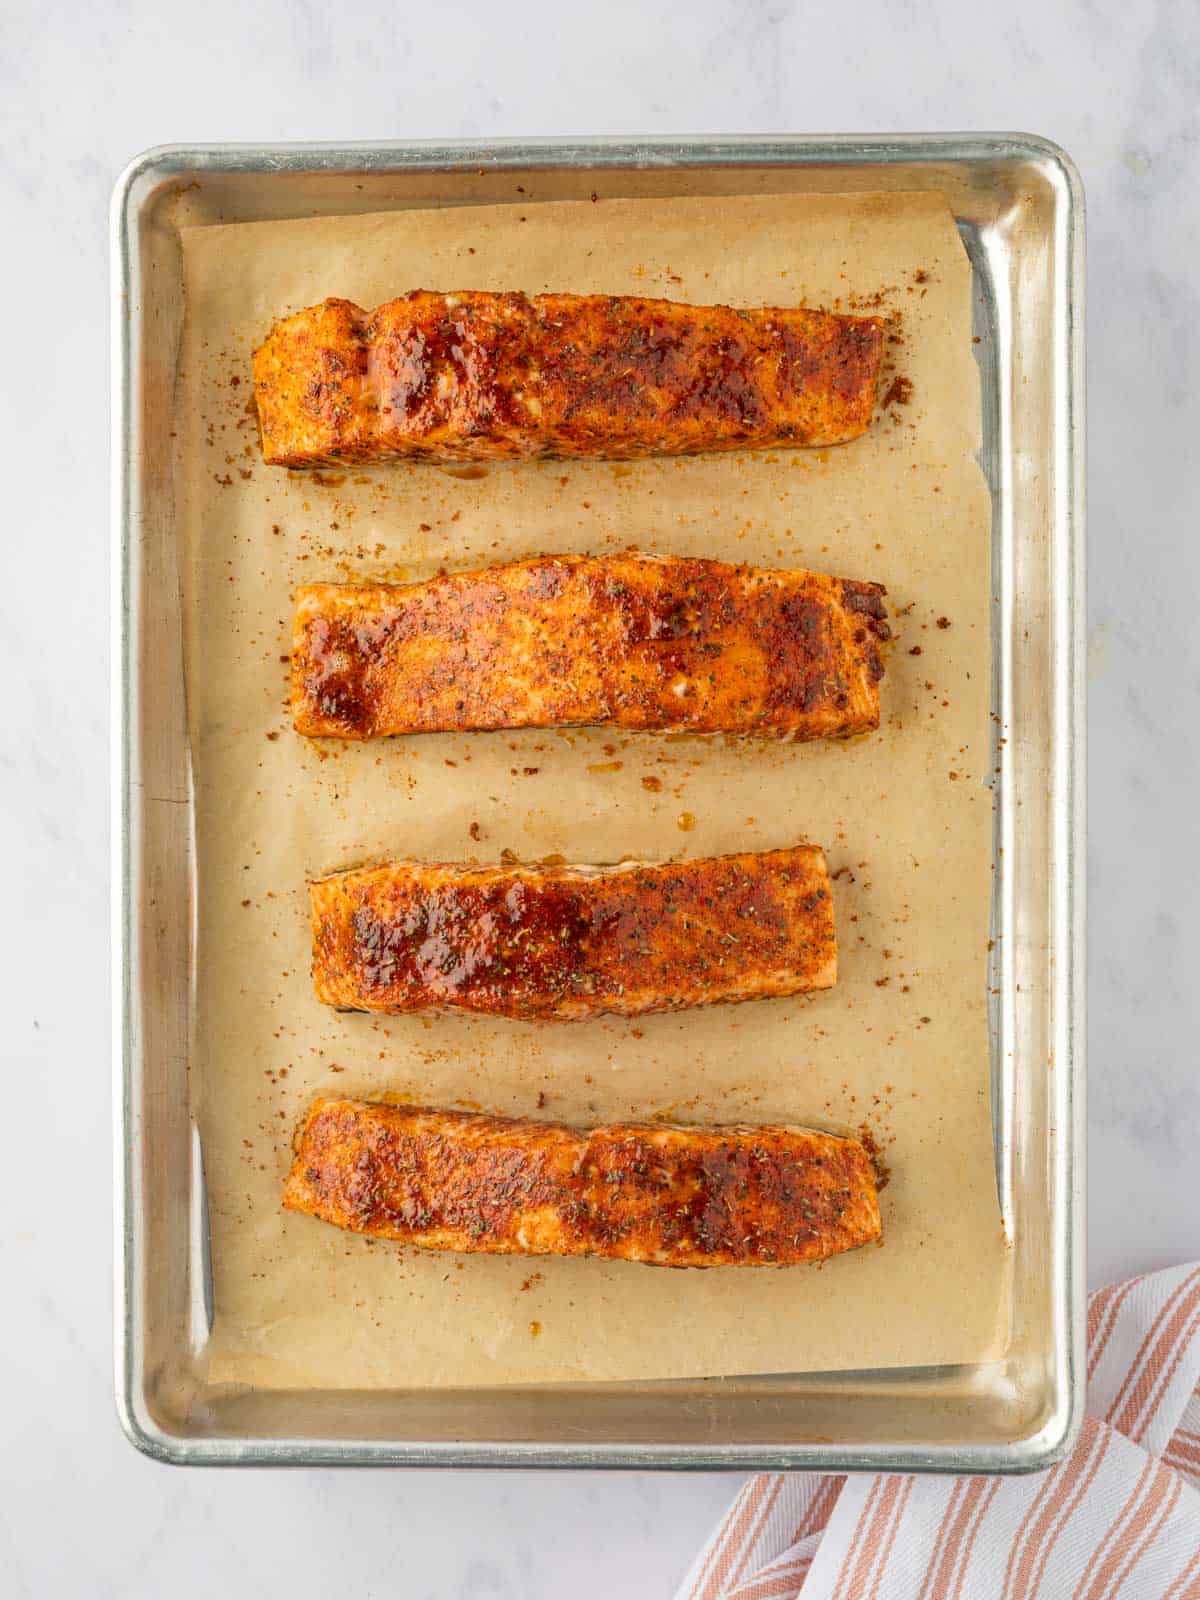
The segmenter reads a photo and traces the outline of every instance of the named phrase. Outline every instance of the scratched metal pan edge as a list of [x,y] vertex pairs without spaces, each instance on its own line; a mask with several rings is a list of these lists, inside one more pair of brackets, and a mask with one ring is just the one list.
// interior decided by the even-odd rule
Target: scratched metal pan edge
[[[1069,157],[1047,140],[1014,133],[260,146],[159,147],[136,158],[116,183],[111,214],[113,408],[113,1001],[116,1391],[119,1420],[132,1442],[153,1459],[182,1464],[320,1464],[1002,1472],[1038,1470],[1066,1453],[1082,1421],[1083,1263],[1084,460],[1083,189]],[[501,179],[533,169],[556,195],[636,194],[685,172],[689,190],[731,195],[768,182],[777,191],[940,188],[948,197],[973,266],[984,419],[982,461],[993,499],[995,764],[998,768],[991,1019],[997,1184],[1014,1251],[1013,1342],[1005,1360],[980,1366],[771,1375],[713,1380],[404,1392],[248,1391],[208,1384],[204,1357],[211,1310],[203,1168],[187,1093],[192,974],[192,791],[183,702],[181,627],[165,438],[182,305],[177,230],[181,208],[190,220],[233,220],[499,200]],[[1014,472],[1017,458],[1037,460],[1038,474]]]

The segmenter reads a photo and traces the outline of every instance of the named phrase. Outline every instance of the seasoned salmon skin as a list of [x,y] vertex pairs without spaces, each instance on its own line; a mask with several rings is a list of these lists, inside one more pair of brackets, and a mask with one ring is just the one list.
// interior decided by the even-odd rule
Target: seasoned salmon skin
[[804,845],[780,850],[655,864],[631,863],[613,867],[525,866],[486,867],[400,862],[328,876],[310,883],[314,985],[319,1000],[341,1009],[398,1013],[432,1010],[484,1013],[518,1019],[580,1020],[608,1012],[626,1015],[792,994],[833,986],[837,960],[833,905],[825,855],[819,847]]
[[542,457],[641,457],[775,446],[829,446],[851,441],[867,431],[873,412],[884,337],[882,320],[801,308],[737,309],[622,296],[416,290],[370,311],[335,297],[279,321],[252,358],[263,455],[268,464],[294,467],[400,458],[450,461]]
[[879,727],[880,643],[889,636],[882,586],[794,570],[763,569],[630,551],[605,557],[547,556],[407,585],[308,584],[298,591],[292,643],[292,705],[295,728],[304,735],[355,739],[421,732],[600,724],[625,728],[768,735],[804,740],[859,734]]
[[868,1152],[859,1141],[788,1125],[703,1127],[621,1124],[581,1131],[557,1123],[332,1099],[317,1100],[297,1130],[283,1206],[352,1231],[432,1249],[523,1255],[597,1256],[665,1267],[782,1266],[821,1260],[880,1238],[881,1226],[875,1172]]

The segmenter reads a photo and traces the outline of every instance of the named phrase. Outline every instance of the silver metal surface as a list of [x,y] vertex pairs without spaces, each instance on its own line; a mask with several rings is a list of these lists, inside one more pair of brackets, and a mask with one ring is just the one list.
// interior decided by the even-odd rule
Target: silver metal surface
[[[118,1407],[128,1437],[154,1458],[183,1463],[332,1463],[1012,1472],[1044,1467],[1067,1449],[1081,1420],[1083,1105],[1083,201],[1077,173],[1061,150],[1035,137],[1002,135],[614,141],[160,149],[139,157],[120,179],[113,199],[114,527],[114,921]],[[210,1384],[204,1366],[211,1311],[202,1162],[188,1098],[194,935],[192,788],[186,723],[169,443],[182,298],[178,229],[183,225],[508,200],[514,172],[530,174],[537,197],[936,189],[947,195],[974,268],[985,430],[981,459],[992,490],[997,804],[991,1018],[998,1188],[1013,1247],[1012,1341],[1004,1360],[986,1365],[643,1383],[440,1391],[261,1391]]]

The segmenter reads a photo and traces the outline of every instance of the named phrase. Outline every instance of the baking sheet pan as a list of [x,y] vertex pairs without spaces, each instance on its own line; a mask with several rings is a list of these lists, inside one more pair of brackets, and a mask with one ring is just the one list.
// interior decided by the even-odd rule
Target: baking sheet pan
[[[614,1384],[593,1385],[585,1391],[578,1385],[570,1391],[577,1403],[570,1409],[574,1416],[565,1441],[554,1434],[562,1425],[558,1403],[551,1404],[551,1397],[568,1391],[555,1391],[550,1385],[541,1385],[535,1390],[510,1390],[506,1406],[503,1390],[494,1390],[485,1402],[488,1390],[473,1390],[473,1397],[477,1403],[472,1414],[476,1420],[476,1437],[468,1440],[458,1439],[443,1440],[436,1437],[438,1430],[453,1426],[456,1403],[445,1403],[437,1410],[437,1427],[431,1427],[421,1422],[422,1415],[429,1415],[428,1409],[414,1404],[412,1394],[406,1395],[400,1384],[388,1392],[398,1402],[402,1401],[402,1421],[397,1417],[386,1439],[366,1437],[371,1430],[364,1429],[349,1440],[344,1434],[310,1444],[303,1448],[316,1451],[321,1458],[340,1459],[378,1459],[382,1448],[384,1459],[433,1459],[447,1456],[451,1459],[573,1459],[593,1464],[624,1459],[641,1459],[666,1455],[670,1458],[700,1464],[733,1463],[740,1460],[784,1459],[769,1452],[785,1451],[787,1461],[813,1461],[812,1450],[821,1451],[821,1444],[812,1437],[813,1431],[829,1425],[820,1421],[825,1407],[830,1405],[843,1430],[849,1422],[852,1431],[857,1414],[886,1406],[885,1397],[892,1387],[880,1373],[874,1373],[870,1383],[852,1382],[844,1378],[818,1380],[813,1377],[774,1378],[728,1380],[720,1385],[697,1381],[694,1394],[687,1396],[677,1386],[629,1385],[624,1393],[617,1395],[613,1392],[625,1386]],[[187,1333],[186,1373],[177,1369],[170,1374],[175,1385],[171,1404],[183,1407],[186,1417],[185,1438],[165,1445],[159,1435],[163,1428],[159,1422],[148,1428],[144,1420],[139,1420],[133,1429],[138,1434],[154,1434],[153,1447],[167,1454],[179,1454],[188,1459],[220,1459],[243,1458],[248,1451],[253,1459],[276,1459],[289,1448],[285,1439],[262,1437],[264,1430],[262,1418],[249,1423],[262,1406],[274,1412],[273,1425],[288,1427],[288,1413],[296,1414],[295,1407],[310,1402],[309,1415],[316,1416],[322,1408],[319,1386],[309,1384],[306,1389],[293,1387],[282,1391],[275,1397],[277,1403],[273,1406],[261,1374],[239,1375],[236,1382],[214,1380],[207,1320],[203,1306],[197,1311],[197,1280],[202,1278],[202,1259],[192,1262],[192,1271],[179,1271],[180,1283],[174,1287],[185,1292],[177,1298],[177,1310],[187,1313],[180,1320],[176,1333]],[[844,189],[855,185],[844,182],[829,185],[830,170],[810,163],[806,168],[795,161],[783,162],[766,160],[755,168],[740,168],[713,160],[711,148],[707,152],[708,160],[682,161],[686,172],[682,177],[678,166],[661,170],[639,171],[625,165],[618,157],[611,166],[599,165],[591,169],[592,190],[616,183],[616,193],[651,191],[671,193],[681,188],[691,188],[698,180],[702,188],[706,182],[719,191],[724,188],[728,193],[732,182],[740,181],[740,193],[771,192],[779,189],[809,191],[833,187]],[[1006,1026],[1012,1021],[1005,1015],[1005,1004],[1010,996],[1015,998],[1017,991],[1011,980],[1013,964],[1000,961],[993,966],[1000,1003],[993,1013],[993,1084],[996,1104],[999,1114],[1001,1191],[1010,1209],[1009,1222],[1013,1229],[1014,1249],[1014,1288],[1008,1308],[1012,1314],[1013,1338],[1007,1359],[1009,1370],[1014,1370],[1014,1363],[1022,1358],[1021,1343],[1027,1337],[1029,1305],[1021,1299],[1020,1273],[1023,1262],[1023,1241],[1034,1236],[1025,1234],[1019,1225],[1022,1219],[1021,1208],[1016,1204],[1017,1188],[1015,1181],[1014,1151],[1008,1143],[1011,1120],[1019,1111],[1022,1080],[1018,1065],[1011,1061],[1004,1047]],[[994,1428],[1006,1426],[1011,1438],[990,1441],[990,1447],[1006,1453],[1007,1464],[1026,1464],[1031,1453],[1043,1452],[1052,1447],[1047,1441],[1047,1431],[1055,1435],[1054,1444],[1060,1446],[1069,1428],[1071,1405],[1070,1392],[1064,1394],[1061,1383],[1053,1394],[1049,1392],[1055,1388],[1052,1372],[1041,1385],[1026,1381],[1023,1385],[1000,1382],[994,1398],[996,1417],[991,1419]],[[996,715],[1003,716],[1006,687],[1009,683],[1008,669],[1013,665],[1012,654],[1005,647],[1012,639],[1005,629],[1006,583],[1010,591],[1008,600],[1014,600],[1013,584],[1019,575],[1016,571],[1006,572],[1005,559],[1018,553],[1005,545],[1004,452],[996,447],[1003,444],[1002,428],[991,424],[1002,424],[1001,408],[998,404],[989,420],[988,436],[985,440],[985,463],[991,470],[993,493],[993,547],[997,557],[996,569],[997,589],[996,614],[1000,629],[995,687]],[[421,170],[423,163],[416,159],[412,193],[406,197],[409,204],[428,203],[432,198],[478,200],[494,197],[477,192],[486,178],[500,176],[498,172],[489,173],[485,164],[482,179],[478,176],[479,168],[469,172],[461,162],[458,173]],[[985,401],[996,398],[997,388],[1003,396],[1001,362],[1005,314],[1011,316],[1011,307],[1004,307],[994,296],[990,302],[986,296],[980,306],[981,352],[985,358]],[[156,262],[148,259],[153,255],[149,228],[142,229],[142,252],[138,265],[141,270],[148,264],[164,278],[174,275],[177,286],[179,269],[178,246],[178,230],[181,220],[179,202],[175,200],[173,213],[168,220],[165,205],[159,214],[162,236],[152,242],[161,247],[161,259]],[[181,701],[164,707],[160,696],[159,710],[168,712],[168,716],[155,718],[154,731],[162,740],[161,759],[179,784],[180,792],[176,795],[164,795],[160,798],[170,805],[182,799],[184,811],[190,811],[193,796],[187,782],[187,767],[178,765],[179,750],[168,748],[172,710],[178,716],[182,711]],[[976,1366],[971,1380],[966,1377],[971,1368],[949,1368],[943,1362],[936,1379],[927,1379],[933,1390],[940,1390],[938,1397],[944,1414],[948,1404],[951,1408],[956,1386],[973,1381],[977,1386],[982,1373],[988,1373],[992,1381],[1001,1380],[1006,1361],[992,1361],[983,1370]],[[172,1017],[181,1036],[178,1041],[179,1055],[194,1059],[195,1039],[190,986],[179,986],[177,970],[165,976],[168,988],[174,983],[178,1007]],[[178,611],[172,616],[168,608],[156,607],[153,622],[144,612],[139,620],[145,625],[137,630],[137,642],[144,650],[151,641],[153,630],[161,631],[163,647],[178,660]],[[822,1459],[851,1460],[855,1448],[860,1452],[858,1459],[865,1464],[868,1459],[878,1460],[882,1441],[865,1438],[855,1441],[844,1437],[831,1439]],[[540,192],[550,192],[565,182],[574,184],[577,195],[584,185],[579,182],[587,173],[550,160],[537,167],[537,187]],[[229,203],[228,193],[221,193],[221,183],[236,183],[239,175],[233,170],[227,170],[207,197],[208,211],[206,215],[197,198],[183,204],[192,208],[192,220],[210,222],[222,219],[222,207]],[[881,172],[891,181],[899,175],[899,163],[873,167],[869,162],[854,166],[847,164],[838,170],[838,177],[843,179],[849,173],[857,174],[858,187],[884,187],[879,180]],[[165,342],[173,358],[173,342],[179,331],[179,303],[177,297],[172,304],[161,303],[159,320],[167,326],[158,330],[159,355]],[[915,1404],[915,1410],[909,1407],[905,1415],[893,1418],[893,1429],[902,1437],[908,1431],[921,1432],[921,1404],[910,1387],[907,1395]],[[364,193],[343,178],[340,187],[335,184],[324,197],[328,211],[343,211],[352,208],[346,204],[349,195]],[[1053,1316],[1043,1321],[1040,1329],[1043,1361],[1049,1352],[1051,1367],[1064,1359],[1064,1341],[1059,1338],[1057,1350],[1052,1336],[1048,1344],[1045,1336],[1048,1325],[1053,1335]],[[138,578],[145,578],[147,570],[141,561],[152,555],[162,563],[162,576],[169,586],[170,558],[176,552],[159,548],[154,552],[144,549],[139,551]],[[584,1414],[596,1409],[597,1404],[608,1416],[599,1431],[608,1437],[578,1442],[580,1432],[587,1433],[589,1427]],[[997,929],[1002,943],[1007,928],[999,926],[1011,909],[1016,910],[1016,900],[1011,908],[1006,905],[1005,890],[1012,885],[1010,873],[1001,874],[1004,887],[997,893],[996,904],[998,922]],[[606,1432],[614,1420],[627,1415],[630,1401],[636,1393],[644,1403],[639,1407],[642,1417],[637,1426],[631,1426],[628,1421],[618,1423],[619,1433],[615,1436]],[[183,1104],[171,1108],[177,1115],[177,1123],[169,1130],[177,1135],[190,1127],[194,1105],[185,1097]],[[193,931],[189,923],[182,931],[176,927],[177,942],[186,964],[194,954]],[[1044,1418],[1031,1434],[1028,1423],[1030,1408],[1045,1407],[1048,1397],[1051,1401],[1049,1422]],[[943,1439],[939,1445],[936,1441],[929,1442],[936,1455],[945,1462],[949,1448],[964,1449],[964,1440]],[[160,940],[155,952],[162,961],[170,960],[169,948],[171,944],[170,917],[166,916],[163,925],[165,940]],[[164,384],[170,384],[171,376],[168,360],[160,373],[155,374],[153,361],[138,371],[141,378],[158,375]],[[534,1429],[521,1422],[532,1396],[539,1415],[540,1429]],[[168,1143],[160,1139],[155,1146],[150,1146],[143,1137],[139,1154],[163,1157]],[[373,174],[389,187],[401,181],[403,175],[398,170]],[[1002,792],[1004,782],[1012,770],[1011,760],[1002,755],[999,763]],[[187,838],[175,840],[176,845],[183,844],[185,853],[184,866],[189,869],[195,864],[185,858],[191,847],[190,829]],[[954,185],[946,181],[945,173],[939,173],[939,181],[929,186],[953,193]],[[984,278],[982,286],[986,288],[988,275],[979,273],[979,262],[984,258],[978,249],[974,253],[977,279]],[[377,206],[384,197],[394,204],[394,196],[381,194],[378,183],[371,196]],[[702,1438],[687,1438],[689,1419],[693,1429],[698,1421]],[[968,244],[979,244],[983,237],[982,231],[973,241],[969,228],[963,228]],[[157,1402],[161,1407],[167,1392],[167,1384],[161,1380]],[[170,850],[158,851],[155,864],[162,868]],[[443,183],[443,195],[429,195],[429,185]],[[903,1383],[899,1378],[892,1380],[903,1390],[914,1381],[911,1372]],[[143,893],[136,908],[145,917],[148,904]],[[1003,837],[1007,812],[1002,804],[999,837]],[[1053,443],[1062,444],[1061,439],[1055,439],[1052,431],[1043,437],[1041,449],[1045,450],[1047,437]],[[224,158],[230,169],[237,169],[238,156],[230,155]],[[155,1175],[177,1185],[178,1173],[171,1176],[156,1171]],[[193,1227],[198,1253],[202,1252],[203,1236]],[[318,173],[312,177],[317,189],[308,191],[310,197],[323,186]],[[127,191],[122,213],[128,219],[131,196]],[[922,182],[911,183],[913,172],[910,166],[906,187],[922,187]],[[231,1430],[230,1437],[237,1440],[236,1444],[219,1437],[223,1430]],[[1069,528],[1058,530],[1067,540],[1067,553],[1070,553]],[[921,180],[927,182],[926,171],[918,165],[915,169]],[[534,164],[527,151],[521,159],[532,170]],[[660,1403],[664,1406],[657,1428],[653,1424]],[[651,1390],[662,1396],[662,1400],[649,1404]],[[512,186],[511,169],[506,168],[502,177]],[[411,1430],[414,1423],[420,1428],[420,1437],[413,1439]],[[342,1407],[343,1418],[355,1409],[354,1404]],[[862,180],[873,171],[876,181],[868,185]],[[1052,1219],[1043,1219],[1041,1228],[1054,1227]],[[651,1438],[639,1438],[649,1425],[652,1434]],[[1007,1414],[1007,1424],[1002,1424],[997,1420],[1001,1412]],[[141,306],[143,317],[150,308],[145,298]],[[146,1353],[143,1342],[137,1357],[143,1361]],[[1016,1423],[1014,1415],[1024,1410],[1024,1420]],[[138,1343],[137,1330],[134,1326],[131,1346]],[[1060,667],[1069,667],[1069,649],[1066,659],[1059,662]],[[145,277],[139,269],[140,287],[145,288]],[[177,1342],[174,1351],[177,1361],[182,1352]],[[140,222],[145,223],[146,213],[144,209],[138,214]],[[144,1135],[145,1130],[135,1123],[134,1132]],[[292,1432],[310,1433],[310,1428],[298,1429],[293,1427]],[[165,785],[155,783],[155,788],[171,788],[169,779]],[[1050,156],[1042,156],[1040,160],[1053,166]],[[160,1339],[165,1331],[161,1323],[156,1331]],[[596,152],[593,159],[602,162],[603,152]],[[759,1434],[758,1439],[744,1437],[747,1432]],[[131,1087],[136,1092],[139,1086],[135,1075]],[[144,1055],[138,1065],[144,1071],[146,1063]],[[1069,1327],[1065,1355],[1069,1359]],[[1006,743],[997,747],[1002,752],[1010,748]],[[131,509],[130,522],[139,520]],[[130,1307],[135,1322],[138,1308]],[[698,147],[692,154],[699,157],[703,154]],[[1038,161],[1027,154],[1026,165],[1032,158],[1036,167]],[[495,1417],[488,1421],[493,1408],[497,1408]],[[199,194],[204,194],[205,184],[201,182]],[[986,371],[989,359],[992,363],[992,372]],[[139,863],[145,865],[146,857],[142,853]],[[970,1450],[972,1441],[966,1440],[965,1448]],[[189,1192],[194,1194],[197,1186],[192,1184]],[[1057,552],[1060,560],[1064,552],[1061,548]],[[375,1427],[379,1426],[379,1415],[377,1411]],[[242,216],[246,215],[243,196]],[[353,1394],[342,1397],[350,1402]],[[166,450],[165,441],[159,441],[161,447]],[[144,481],[138,487],[150,488]],[[258,1440],[246,1435],[259,1434]],[[284,1453],[283,1459],[296,1458]],[[1062,1137],[1057,1127],[1054,1136]],[[622,1454],[628,1450],[634,1451],[633,1455]],[[192,1222],[197,1220],[193,1207]],[[161,525],[165,530],[169,517]],[[132,1244],[130,1254],[137,1254]],[[1060,1309],[1070,1310],[1060,1302]],[[912,1460],[911,1452],[908,1457],[896,1458]],[[297,211],[311,208],[298,206]],[[519,1381],[521,1373],[513,1374]],[[958,175],[961,187],[962,171]],[[195,215],[198,206],[202,214]],[[750,1452],[739,1456],[738,1451]],[[577,1442],[571,1443],[572,1434]],[[980,1440],[981,1447],[988,1443]],[[802,756],[810,752],[798,752]],[[1061,1060],[1055,1066],[1061,1068]]]

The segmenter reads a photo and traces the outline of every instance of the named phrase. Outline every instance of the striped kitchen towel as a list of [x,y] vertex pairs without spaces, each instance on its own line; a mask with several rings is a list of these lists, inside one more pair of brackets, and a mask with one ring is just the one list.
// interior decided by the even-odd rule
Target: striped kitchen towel
[[830,1476],[803,1473],[758,1475],[745,1484],[678,1591],[680,1600],[1039,1600],[1200,1600],[1200,1263],[1112,1285],[1090,1297],[1088,1313],[1088,1413],[1078,1444],[1068,1459],[1043,1474],[1028,1477]]

